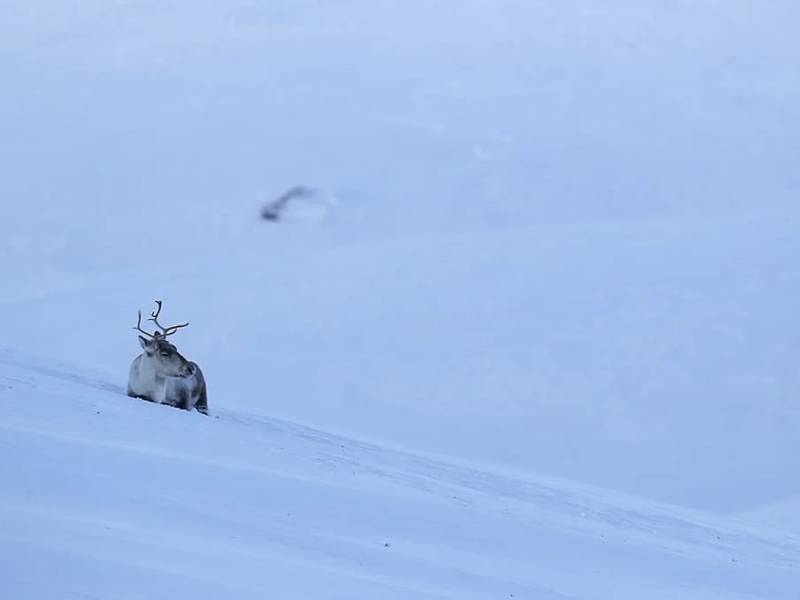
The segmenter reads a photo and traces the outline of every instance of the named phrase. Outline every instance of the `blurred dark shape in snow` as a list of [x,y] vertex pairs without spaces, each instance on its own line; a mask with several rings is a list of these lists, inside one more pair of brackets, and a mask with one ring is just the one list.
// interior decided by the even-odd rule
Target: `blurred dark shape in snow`
[[271,221],[278,221],[285,210],[292,200],[303,198],[310,198],[314,195],[314,191],[307,187],[298,185],[291,188],[276,199],[270,202],[263,207],[261,211],[261,217],[266,220]]

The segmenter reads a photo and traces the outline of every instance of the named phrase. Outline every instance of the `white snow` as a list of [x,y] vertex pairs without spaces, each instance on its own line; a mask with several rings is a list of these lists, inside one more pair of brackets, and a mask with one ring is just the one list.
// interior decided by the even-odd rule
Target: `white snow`
[[0,358],[0,378],[5,396],[19,399],[0,424],[1,464],[3,479],[0,578],[4,598],[264,598],[588,598],[592,597],[705,598],[795,597],[800,537],[543,477],[518,478],[362,442],[285,421],[220,409],[217,418],[206,418],[127,399],[115,384],[68,366],[44,364],[5,353]]
[[[796,311],[800,282],[800,147],[799,4],[737,0],[490,1],[96,1],[10,0],[0,7],[0,311],[0,598],[616,598],[797,598],[800,588],[800,376]],[[121,393],[138,345],[130,328],[156,297],[165,300],[165,319],[193,323],[175,339],[182,353],[200,364],[208,381],[211,419],[132,400]],[[258,220],[260,206],[296,184],[316,190],[277,224]]]

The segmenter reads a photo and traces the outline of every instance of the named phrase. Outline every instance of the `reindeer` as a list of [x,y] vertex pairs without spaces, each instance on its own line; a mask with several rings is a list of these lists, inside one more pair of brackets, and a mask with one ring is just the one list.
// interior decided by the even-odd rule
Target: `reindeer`
[[130,369],[127,392],[129,396],[160,404],[165,404],[190,411],[194,408],[203,414],[208,414],[206,385],[202,372],[196,363],[186,360],[167,339],[181,328],[187,327],[189,323],[165,327],[160,324],[158,320],[162,307],[162,301],[156,300],[156,308],[148,320],[153,322],[160,330],[151,334],[141,328],[141,311],[138,311],[137,325],[133,329],[143,334],[137,337],[144,351],[133,362]]

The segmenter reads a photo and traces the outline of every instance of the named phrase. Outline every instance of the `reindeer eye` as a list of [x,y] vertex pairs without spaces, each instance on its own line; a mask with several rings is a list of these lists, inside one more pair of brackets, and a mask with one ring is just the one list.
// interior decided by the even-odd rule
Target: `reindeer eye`
[[169,357],[171,354],[171,352],[167,351],[162,351],[160,352],[161,356],[165,357]]

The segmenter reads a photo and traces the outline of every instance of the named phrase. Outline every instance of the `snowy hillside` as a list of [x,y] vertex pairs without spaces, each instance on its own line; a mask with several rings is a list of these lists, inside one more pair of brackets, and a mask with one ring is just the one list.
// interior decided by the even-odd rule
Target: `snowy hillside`
[[[0,6],[0,310],[0,398],[4,411],[0,437],[0,598],[298,597],[385,598],[797,598],[800,524],[800,326],[796,317],[800,280],[800,149],[799,4],[790,1],[630,0],[366,1],[11,0]],[[133,401],[120,394],[139,344],[131,328],[156,297],[164,300],[168,320],[191,322],[175,342],[207,375],[212,419]],[[258,219],[261,206],[297,184],[314,190],[276,223]]]
[[0,464],[4,475],[0,585],[4,598],[264,598],[537,598],[794,598],[800,561],[800,537],[718,520],[697,513],[544,478],[520,479],[393,450],[279,420],[223,410],[214,420],[127,399],[114,385],[96,376],[0,354],[0,387],[5,402],[15,406],[0,424]]

